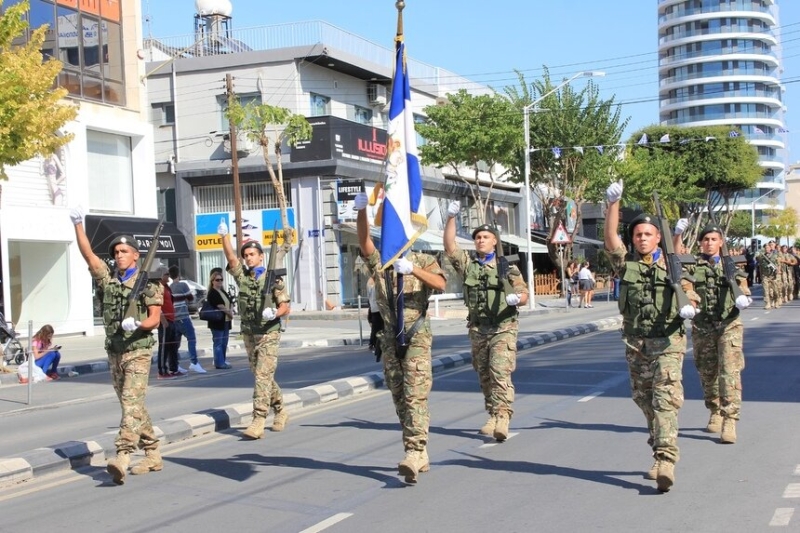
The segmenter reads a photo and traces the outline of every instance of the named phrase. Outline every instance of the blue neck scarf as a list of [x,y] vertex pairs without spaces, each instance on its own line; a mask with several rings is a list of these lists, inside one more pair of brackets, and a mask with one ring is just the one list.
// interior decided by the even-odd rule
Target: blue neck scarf
[[706,254],[701,254],[701,257],[705,260],[710,263],[717,264],[720,262],[720,258],[718,255],[714,256],[713,256]]
[[660,248],[656,248],[652,253],[646,254],[642,256],[642,261],[649,265],[653,264],[657,262],[661,256],[661,252]]
[[255,278],[256,280],[260,278],[266,271],[266,268],[262,266],[257,266],[252,269],[253,274],[254,272]]
[[482,259],[479,257],[477,257],[477,260],[482,266],[485,265],[495,258],[495,252],[491,252],[491,253],[484,255],[486,256]]
[[134,266],[122,272],[118,271],[117,276],[118,280],[123,283],[132,277],[137,271],[137,267]]

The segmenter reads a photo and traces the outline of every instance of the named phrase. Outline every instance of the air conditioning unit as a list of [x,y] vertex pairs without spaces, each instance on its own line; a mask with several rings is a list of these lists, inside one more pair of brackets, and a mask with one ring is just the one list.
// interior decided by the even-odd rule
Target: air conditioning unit
[[369,83],[367,86],[367,97],[370,104],[378,106],[379,105],[386,105],[387,101],[387,90],[385,86],[380,84],[374,83]]
[[[247,155],[255,152],[258,146],[254,141],[245,136],[239,135],[237,138],[237,154],[242,155]],[[230,155],[231,149],[230,135],[226,133],[223,137],[223,150]]]

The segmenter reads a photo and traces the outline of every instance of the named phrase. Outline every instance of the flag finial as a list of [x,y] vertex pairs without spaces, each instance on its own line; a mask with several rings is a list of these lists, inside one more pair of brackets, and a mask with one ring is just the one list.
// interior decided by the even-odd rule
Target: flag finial
[[398,12],[397,27],[397,35],[402,37],[403,33],[403,23],[402,12],[405,7],[405,0],[398,0],[394,3]]

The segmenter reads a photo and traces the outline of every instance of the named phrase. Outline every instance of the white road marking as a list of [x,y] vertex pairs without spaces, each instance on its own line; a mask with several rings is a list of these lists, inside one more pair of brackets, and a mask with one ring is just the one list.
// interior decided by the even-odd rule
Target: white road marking
[[[481,449],[488,448],[496,446],[503,443],[496,441],[495,441],[483,444],[478,448]],[[510,432],[506,440],[509,440],[519,434],[518,432]]]
[[788,526],[794,512],[794,508],[779,508],[775,510],[772,518],[769,523],[769,526]]
[[597,397],[598,396],[603,394],[603,391],[599,391],[591,394],[579,399],[577,403],[582,403],[587,402]]
[[331,526],[336,524],[348,518],[354,514],[352,513],[339,513],[322,521],[315,525],[301,531],[300,533],[318,533],[326,529]]
[[800,498],[800,483],[789,483],[785,489],[782,498]]
[[800,476],[800,465],[797,465],[794,471],[793,475],[798,476]]
[[761,317],[755,317],[751,319],[751,321],[755,321],[759,319]]

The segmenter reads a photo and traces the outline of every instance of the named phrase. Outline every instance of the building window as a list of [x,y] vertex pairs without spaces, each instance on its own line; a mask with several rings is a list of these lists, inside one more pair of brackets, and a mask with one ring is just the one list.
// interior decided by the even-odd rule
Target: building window
[[154,126],[171,125],[175,124],[175,107],[173,103],[159,103],[157,104],[152,104],[152,111],[151,122]]
[[373,111],[370,109],[359,106],[354,105],[352,108],[352,117],[347,117],[352,120],[359,123],[368,125],[372,123]]
[[89,210],[93,212],[127,214],[133,214],[133,200],[132,150],[130,137],[92,130],[87,130],[87,134]]
[[[227,132],[229,129],[229,120],[226,115],[228,107],[228,98],[224,94],[217,97],[220,108],[220,117],[221,121],[220,126],[220,130]],[[244,107],[251,103],[255,103],[255,105],[262,105],[261,93],[256,94],[241,94],[237,95],[241,106]]]
[[[413,118],[415,124],[425,124],[427,120],[426,116],[415,114],[414,113]],[[417,146],[422,146],[427,144],[427,140],[423,137],[416,131],[416,136]]]
[[321,116],[330,114],[330,97],[313,93],[311,93],[310,97],[310,101],[311,109],[310,116]]
[[26,324],[31,319],[35,325],[34,330],[47,323],[54,324],[63,324],[69,316],[70,300],[68,274],[69,243],[61,242],[29,241],[8,241],[8,257],[9,279],[3,283],[10,303],[10,309],[5,313],[5,318],[18,324]]

